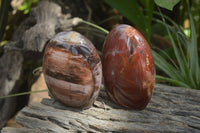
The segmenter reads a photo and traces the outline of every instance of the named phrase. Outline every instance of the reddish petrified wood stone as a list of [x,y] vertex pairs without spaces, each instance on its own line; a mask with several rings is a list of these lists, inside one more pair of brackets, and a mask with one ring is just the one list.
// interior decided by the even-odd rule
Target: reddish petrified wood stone
[[97,97],[100,89],[102,74],[102,67],[100,58],[95,48],[91,42],[86,38],[82,35],[78,33],[73,31],[67,32],[62,32],[56,35],[56,37],[49,42],[45,50],[43,62],[43,69],[46,83],[51,94],[58,100],[68,106],[82,108],[88,108],[93,104]]
[[140,110],[145,108],[151,98],[152,92],[154,88],[155,76],[155,68],[152,53],[147,42],[143,36],[134,28],[128,25],[119,25],[110,32],[106,38],[104,44],[102,53],[103,73],[107,92],[111,99],[116,103],[126,108],[131,109],[136,109]]

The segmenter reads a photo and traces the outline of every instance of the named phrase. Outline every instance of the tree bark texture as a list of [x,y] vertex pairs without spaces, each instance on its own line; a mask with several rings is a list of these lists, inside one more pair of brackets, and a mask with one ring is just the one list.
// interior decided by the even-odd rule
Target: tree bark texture
[[196,133],[200,132],[200,92],[197,90],[175,87],[171,87],[164,85],[160,85],[156,85],[150,102],[145,110],[139,111],[127,110],[118,106],[111,101],[106,94],[105,90],[101,90],[98,99],[90,109],[82,110],[66,107],[59,103],[53,99],[43,99],[41,104],[33,104],[26,107],[22,109],[19,113],[16,118],[17,122],[23,126],[23,128],[15,128],[7,127],[3,128],[2,133],[7,133],[40,132],[79,132],[128,132],[132,133],[149,132],[155,133],[160,132],[168,132],[173,133],[177,132],[186,133],[193,132],[191,133]]

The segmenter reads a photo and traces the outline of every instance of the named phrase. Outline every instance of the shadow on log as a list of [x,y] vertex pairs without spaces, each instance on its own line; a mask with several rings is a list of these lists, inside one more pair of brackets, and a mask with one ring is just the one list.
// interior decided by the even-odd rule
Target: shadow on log
[[197,90],[188,89],[175,87],[171,87],[163,85],[156,85],[154,91],[153,96],[147,108],[142,111],[132,111],[124,109],[111,102],[106,93],[105,90],[101,90],[100,95],[92,108],[86,110],[82,110],[66,107],[52,99],[43,99],[41,104],[33,104],[26,107],[18,114],[16,118],[17,122],[23,126],[23,128],[17,128],[19,129],[9,127],[3,128],[2,133],[42,132],[96,132],[135,132],[133,133],[142,132],[179,132],[183,133],[189,132],[196,133],[200,132],[200,92]]

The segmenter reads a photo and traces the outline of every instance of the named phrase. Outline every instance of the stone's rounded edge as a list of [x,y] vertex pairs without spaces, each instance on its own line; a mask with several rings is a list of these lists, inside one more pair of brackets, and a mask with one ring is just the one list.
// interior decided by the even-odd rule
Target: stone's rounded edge
[[[63,32],[59,33],[51,40],[49,42],[45,50],[45,54],[43,60],[43,66],[46,82],[51,94],[61,102],[68,106],[71,106],[77,108],[88,108],[92,106],[98,95],[100,88],[102,71],[101,60],[93,44],[84,36],[77,32],[72,31]],[[58,90],[62,90],[61,92],[57,91],[52,91],[55,86],[57,86]],[[56,84],[62,82],[64,86],[60,87]],[[56,77],[59,77],[58,81],[53,83]],[[75,83],[71,80],[75,78],[77,83]],[[82,85],[81,81],[85,81]],[[79,80],[81,84],[79,86]],[[86,98],[80,98],[84,96]],[[50,77],[49,74],[52,76],[54,77]],[[91,75],[89,77],[86,75]],[[97,67],[98,69],[96,73]]]
[[147,42],[143,36],[134,28],[128,25],[119,25],[113,29],[111,31],[107,36],[104,42],[102,53],[103,72],[106,89],[108,94],[113,101],[123,107],[130,109],[141,110],[145,108],[149,102],[154,88],[155,78],[155,67],[151,50]]

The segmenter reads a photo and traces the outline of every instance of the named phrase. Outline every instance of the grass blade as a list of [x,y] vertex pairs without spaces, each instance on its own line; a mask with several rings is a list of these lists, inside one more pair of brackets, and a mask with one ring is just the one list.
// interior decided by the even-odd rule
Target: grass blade
[[166,81],[173,84],[177,86],[182,86],[188,88],[190,88],[190,86],[189,86],[183,82],[169,78],[158,75],[156,75],[156,79],[158,79]]
[[[171,23],[175,28],[175,29],[183,34],[184,34],[183,28],[182,28],[177,24],[170,18],[167,16],[162,14],[162,17]],[[156,15],[160,16],[160,12],[158,12],[154,11],[153,14]],[[154,20],[156,20],[155,18]],[[161,22],[162,22],[162,21],[161,20]],[[167,23],[166,22],[166,24],[167,24]]]
[[177,70],[169,63],[161,56],[159,54],[152,50],[153,55],[154,59],[155,65],[167,74],[170,78],[178,80],[181,80],[181,78],[177,72]]
[[87,21],[83,20],[80,21],[83,23],[89,25],[97,29],[98,29],[104,33],[107,34],[109,33],[109,31],[97,25]]
[[[180,57],[179,51],[175,42],[174,37],[173,39],[172,34],[169,30],[169,26],[167,26],[167,25],[164,18],[162,14],[160,12],[161,17],[162,16],[164,27],[165,25],[168,34],[171,42],[172,44],[172,45],[176,58],[178,62],[179,68],[180,66],[181,73],[179,73],[184,75],[182,76],[183,78],[185,74],[186,75],[185,71],[183,70],[185,70],[184,67],[185,65],[183,61],[181,55]],[[172,30],[174,33],[175,35],[176,33],[176,31]]]
[[0,96],[0,99],[2,99],[6,98],[19,96],[31,94],[36,93],[47,92],[48,90],[49,89],[46,89],[42,90],[32,91],[19,93],[3,96]]
[[[173,59],[169,56],[169,54],[165,51],[167,49],[163,50],[157,47],[155,49],[158,49],[159,50],[159,55],[161,55],[162,56],[163,55],[164,56],[173,64],[174,67],[175,67],[175,69],[178,69],[178,67],[175,62],[173,61]],[[162,55],[161,54],[162,54]]]
[[[167,74],[170,78],[167,78],[166,81],[175,84],[177,81],[181,83],[178,84],[186,87],[186,85],[191,88],[194,88],[199,89],[200,87],[200,69],[198,55],[197,45],[197,41],[194,23],[192,19],[192,15],[189,8],[189,4],[188,6],[189,13],[189,17],[191,20],[190,24],[191,34],[191,39],[188,38],[183,31],[183,29],[169,18],[165,17],[160,11],[159,13],[162,18],[162,21],[161,21],[157,19],[153,19],[154,21],[159,23],[165,26],[166,29],[170,40],[171,41],[176,60],[179,67],[174,67],[175,70],[169,72],[166,67],[162,64],[163,65],[159,65],[156,61],[164,61],[164,64],[167,65],[167,61],[163,58],[158,58],[154,57],[156,65]],[[170,20],[171,23],[175,25],[175,29],[164,21],[166,18]],[[176,76],[172,75],[174,76],[169,75],[169,74],[174,71],[178,76],[178,78],[173,78]],[[168,65],[168,69],[172,69],[172,67]],[[176,82],[172,82],[173,80],[177,80]],[[152,54],[155,56],[156,52]]]
[[186,0],[188,11],[190,21],[191,37],[191,42],[189,46],[188,45],[188,49],[190,49],[190,53],[188,53],[190,60],[190,71],[196,82],[197,85],[199,82],[199,62],[198,57],[197,42],[197,38],[195,29],[194,22],[192,18],[191,12],[188,0]]

